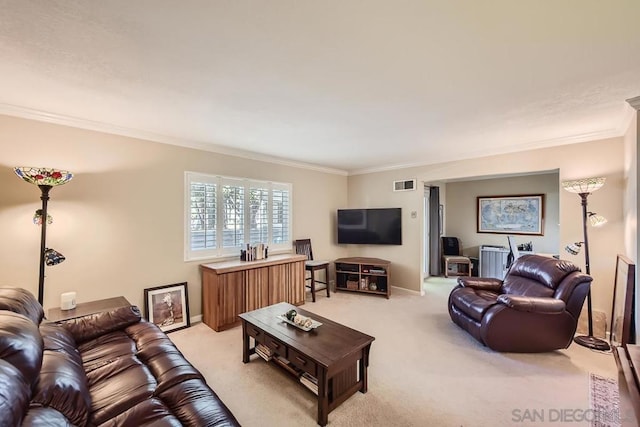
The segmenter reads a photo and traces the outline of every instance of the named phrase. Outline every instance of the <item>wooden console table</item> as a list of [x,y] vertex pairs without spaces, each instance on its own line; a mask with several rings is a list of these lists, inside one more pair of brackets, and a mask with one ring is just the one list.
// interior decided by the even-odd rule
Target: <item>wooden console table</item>
[[305,255],[286,255],[274,255],[262,260],[252,261],[234,260],[201,265],[202,285],[203,322],[216,331],[220,331],[240,324],[239,314],[281,302],[286,302],[297,305],[302,305],[305,301]]
[[[322,323],[317,329],[306,332],[281,320],[277,316],[296,308],[286,303],[280,303],[272,306],[241,314],[243,334],[243,362],[248,364],[251,355],[256,353],[255,346],[259,344],[265,346],[272,354],[272,360],[300,380],[302,371],[314,378],[317,385],[317,400],[318,404],[317,421],[319,425],[324,426],[328,423],[328,414],[356,392],[366,393],[368,387],[367,372],[371,344],[376,338],[301,309],[296,309],[299,313]],[[254,346],[249,342],[252,338],[254,342]]]

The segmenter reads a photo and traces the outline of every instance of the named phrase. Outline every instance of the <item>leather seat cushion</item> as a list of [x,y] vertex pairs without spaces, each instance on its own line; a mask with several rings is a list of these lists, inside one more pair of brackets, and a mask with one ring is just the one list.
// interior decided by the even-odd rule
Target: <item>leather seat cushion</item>
[[485,290],[462,287],[461,288],[454,290],[451,295],[451,300],[453,305],[466,315],[475,320],[480,322],[486,311],[492,306],[496,304],[498,295],[497,293]]

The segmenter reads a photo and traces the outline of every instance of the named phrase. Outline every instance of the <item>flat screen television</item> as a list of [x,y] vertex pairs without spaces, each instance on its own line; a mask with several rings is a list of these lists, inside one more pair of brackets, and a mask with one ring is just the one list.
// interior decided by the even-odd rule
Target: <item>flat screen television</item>
[[367,244],[390,245],[402,245],[402,237],[401,208],[373,208],[369,209],[339,209],[337,212],[337,238],[339,244]]

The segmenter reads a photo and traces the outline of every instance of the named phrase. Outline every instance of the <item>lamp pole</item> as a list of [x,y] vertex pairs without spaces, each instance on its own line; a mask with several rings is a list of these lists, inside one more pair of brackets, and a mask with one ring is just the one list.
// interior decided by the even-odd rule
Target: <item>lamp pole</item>
[[39,275],[38,296],[38,300],[41,305],[43,305],[44,284],[45,274],[45,262],[46,240],[47,212],[47,208],[49,197],[49,192],[52,186],[48,185],[38,185],[41,191],[42,208],[41,235]]
[[[587,218],[587,200],[589,193],[580,193],[582,209],[583,213],[583,237],[584,241],[585,261],[585,266],[586,274],[590,276],[590,267],[589,246],[588,241]],[[587,296],[588,322],[588,335],[593,336],[592,306],[591,295],[591,286],[589,289]]]
[[[591,290],[590,286],[587,295],[588,325],[588,336],[576,336],[573,341],[578,344],[589,348],[606,351],[610,349],[609,343],[593,336],[593,324]],[[587,207],[587,199],[590,193],[586,192],[579,193],[581,200],[583,219],[583,230],[585,261],[585,266],[586,274],[590,276],[590,264],[589,249],[587,225],[588,214]]]

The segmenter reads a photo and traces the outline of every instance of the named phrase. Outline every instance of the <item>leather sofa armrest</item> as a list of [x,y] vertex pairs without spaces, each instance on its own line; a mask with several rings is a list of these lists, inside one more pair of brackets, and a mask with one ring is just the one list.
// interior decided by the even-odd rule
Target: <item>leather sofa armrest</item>
[[501,290],[503,281],[499,279],[493,278],[488,278],[468,277],[460,277],[457,279],[457,283],[462,286],[476,289],[480,289],[498,292]]
[[566,307],[564,301],[555,298],[543,297],[530,297],[505,294],[501,294],[497,299],[498,302],[516,310],[526,312],[532,312],[544,314],[558,314],[564,312]]

